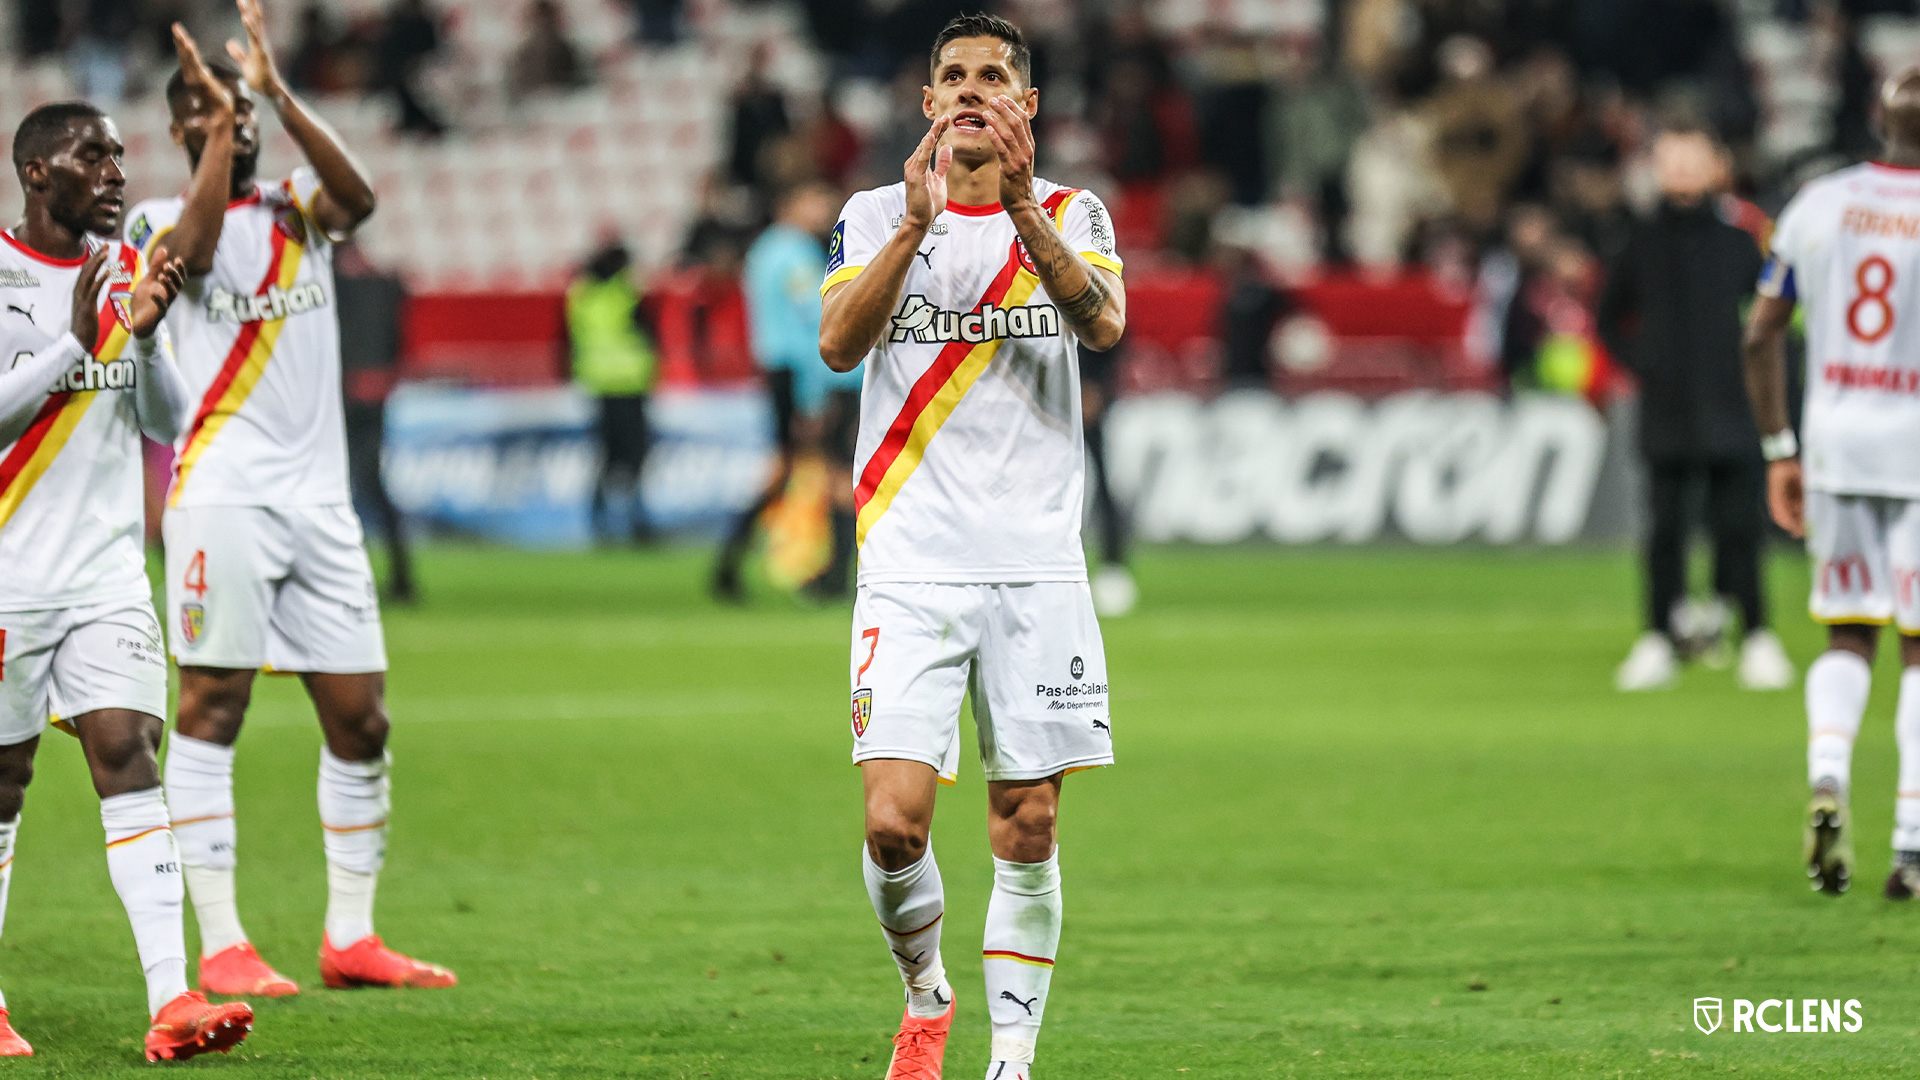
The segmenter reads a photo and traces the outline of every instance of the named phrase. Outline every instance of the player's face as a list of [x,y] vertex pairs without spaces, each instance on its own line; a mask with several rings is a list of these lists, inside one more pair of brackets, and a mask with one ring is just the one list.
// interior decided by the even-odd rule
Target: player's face
[[[234,176],[236,180],[250,180],[258,152],[259,122],[252,90],[240,79],[222,79],[234,100]],[[176,117],[174,125],[176,139],[185,147],[193,161],[198,161],[207,139],[212,118],[208,103],[199,94],[190,92],[184,113]]]
[[969,37],[948,42],[932,72],[932,84],[924,89],[923,111],[930,120],[945,116],[952,121],[942,143],[953,148],[957,160],[976,161],[992,158],[996,153],[984,120],[990,99],[1004,95],[1024,104],[1029,117],[1037,111],[1038,91],[1024,86],[1011,61],[1012,45],[996,37]]
[[57,151],[43,160],[29,164],[29,198],[43,200],[53,220],[70,229],[102,235],[115,234],[124,205],[125,176],[121,166],[124,150],[113,121],[104,118],[75,120],[69,128],[70,137]]

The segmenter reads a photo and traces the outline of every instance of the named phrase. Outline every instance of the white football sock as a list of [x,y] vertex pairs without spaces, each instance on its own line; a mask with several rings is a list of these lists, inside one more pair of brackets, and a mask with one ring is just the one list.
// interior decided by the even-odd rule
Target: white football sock
[[1041,863],[1014,863],[995,858],[994,884],[986,915],[983,962],[992,1032],[990,1059],[995,1063],[1028,1064],[1033,1060],[1061,930],[1062,905],[1057,851]]
[[183,920],[184,886],[179,867],[180,859],[169,824],[170,814],[159,787],[111,797],[101,800],[101,818],[105,834],[109,875],[130,920],[137,951],[146,980],[150,1016],[187,990]]
[[1908,667],[1902,671],[1896,714],[1896,732],[1899,751],[1899,762],[1895,825],[1893,846],[1896,851],[1920,851],[1920,667]]
[[171,734],[165,766],[166,801],[174,817],[172,827],[181,856],[184,877],[199,928],[203,956],[211,956],[248,940],[238,915],[235,891],[237,844],[233,790],[234,748],[177,734]]
[[[7,901],[10,888],[15,842],[19,825],[18,816],[11,820],[0,822],[0,928],[3,928]],[[4,993],[0,993],[0,1009],[6,1009]]]
[[925,1020],[945,1015],[953,997],[947,984],[940,949],[940,932],[944,915],[944,886],[930,845],[920,861],[893,873],[877,866],[863,842],[863,872],[869,896],[887,942],[907,989],[909,1014]]
[[1850,651],[1834,649],[1821,654],[1808,668],[1805,681],[1805,696],[1809,727],[1808,778],[1810,787],[1829,779],[1838,783],[1843,794],[1849,786],[1851,757],[1870,690],[1871,668],[1865,659]]
[[373,916],[374,895],[385,852],[390,801],[389,759],[385,756],[370,761],[351,762],[338,758],[323,746],[319,771],[318,800],[328,867],[329,899],[325,920],[326,935],[335,948],[344,948],[374,933]]

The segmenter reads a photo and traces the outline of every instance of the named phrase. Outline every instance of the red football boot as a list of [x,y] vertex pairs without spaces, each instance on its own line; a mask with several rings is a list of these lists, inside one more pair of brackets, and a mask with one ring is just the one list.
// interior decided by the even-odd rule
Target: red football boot
[[253,1013],[249,1005],[239,1002],[213,1005],[200,991],[189,991],[174,998],[154,1017],[145,1041],[145,1056],[148,1061],[172,1060],[181,1061],[211,1051],[225,1053],[244,1039],[251,1030]]
[[211,994],[265,997],[272,998],[291,996],[299,993],[298,985],[266,964],[251,944],[243,942],[201,959],[198,980],[201,991]]
[[378,935],[369,935],[343,949],[337,948],[324,935],[320,954],[320,967],[324,983],[328,988],[343,989],[373,986],[427,988],[452,987],[458,979],[451,971],[437,965],[413,959],[386,948]]
[[956,1012],[956,1004],[950,1001],[947,1011],[940,1017],[925,1019],[913,1017],[910,1013],[904,1013],[901,1028],[894,1040],[895,1049],[886,1074],[886,1080],[940,1080],[946,1040]]
[[0,1057],[8,1056],[19,1057],[33,1056],[33,1049],[11,1026],[7,1010],[0,1007]]

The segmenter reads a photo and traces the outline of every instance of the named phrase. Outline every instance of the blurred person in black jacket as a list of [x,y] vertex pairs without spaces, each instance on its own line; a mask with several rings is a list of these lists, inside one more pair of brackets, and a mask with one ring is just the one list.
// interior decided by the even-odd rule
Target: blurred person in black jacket
[[388,598],[409,603],[417,597],[403,516],[389,497],[383,481],[384,405],[397,380],[405,290],[399,276],[375,268],[355,243],[347,242],[336,247],[336,301],[339,314],[345,418],[351,491],[355,503],[369,512],[388,550]]
[[1675,613],[1686,597],[1690,490],[1699,482],[1705,486],[1706,522],[1714,547],[1714,592],[1738,606],[1745,631],[1739,666],[1740,684],[1750,689],[1781,689],[1791,684],[1795,671],[1767,624],[1759,562],[1764,533],[1764,465],[1745,387],[1740,345],[1743,310],[1764,261],[1757,238],[1735,222],[1738,202],[1722,195],[1729,169],[1722,147],[1705,130],[1673,128],[1656,137],[1653,158],[1663,194],[1653,215],[1635,223],[1620,255],[1613,261],[1598,313],[1600,330],[1612,350],[1640,379],[1640,447],[1647,466],[1651,527],[1646,547],[1647,628],[1617,672],[1616,683],[1622,690],[1650,690],[1672,685],[1678,673],[1679,643],[1689,643],[1693,629],[1675,626]]

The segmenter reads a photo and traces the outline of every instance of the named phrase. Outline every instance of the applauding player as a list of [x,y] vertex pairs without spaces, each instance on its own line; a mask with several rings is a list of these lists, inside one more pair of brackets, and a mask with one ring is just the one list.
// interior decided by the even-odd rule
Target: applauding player
[[989,1080],[1028,1080],[1062,924],[1054,824],[1064,775],[1113,762],[1103,645],[1090,598],[1080,530],[1084,472],[1076,342],[1110,349],[1124,330],[1124,292],[1108,216],[1094,195],[1035,179],[1029,53],[1019,29],[1000,18],[974,15],[953,19],[936,38],[922,107],[933,126],[905,167],[905,183],[854,195],[831,237],[820,345],[826,364],[841,372],[868,361],[855,465],[859,567],[850,663],[854,760],[862,765],[866,807],[865,879],[877,916],[906,986],[907,1005],[888,1075],[893,1080],[938,1078],[954,1008],[939,949],[945,898],[929,840],[937,784],[958,774],[958,707],[970,689],[989,797],[989,834],[996,865],[983,951],[992,1040]]
[[[374,581],[349,497],[331,247],[373,213],[374,195],[368,180],[331,131],[290,92],[271,59],[263,16],[256,0],[238,0],[249,44],[227,46],[239,69],[218,65],[215,72],[236,103],[229,117],[183,72],[167,85],[174,135],[195,164],[224,151],[233,158],[230,198],[213,247],[185,236],[179,198],[146,202],[131,215],[128,240],[151,253],[186,248],[188,283],[168,321],[195,404],[191,422],[176,442],[176,469],[163,521],[171,646],[181,668],[178,730],[169,747],[165,784],[202,940],[201,987],[212,992],[281,996],[299,989],[260,959],[241,927],[235,897],[234,751],[256,672],[264,666],[301,675],[326,735],[319,768],[319,800],[330,891],[319,961],[328,986],[449,986],[452,973],[387,950],[373,928],[374,890],[384,857],[389,799],[384,645]],[[275,185],[255,181],[258,98],[270,103],[310,164]]]
[[[89,104],[44,105],[23,118],[11,151],[25,197],[25,217],[0,238],[0,347],[11,362],[0,373],[0,914],[4,911],[20,814],[40,736],[52,714],[79,737],[100,799],[109,874],[128,914],[148,990],[147,1059],[181,1059],[238,1044],[251,1027],[252,1011],[245,1003],[214,1005],[187,987],[179,861],[156,758],[167,700],[166,665],[145,572],[142,434],[169,441],[185,427],[188,391],[163,341],[160,323],[182,284],[183,263],[170,257],[145,268],[138,252],[111,240],[123,201],[122,147],[113,121]],[[228,121],[214,157],[196,169],[183,203],[182,224],[191,232],[217,222],[226,194]],[[185,76],[206,95],[210,114],[230,116],[231,104],[207,76],[185,35],[175,28]],[[29,1056],[32,1047],[12,1030],[0,998],[0,1055]]]

